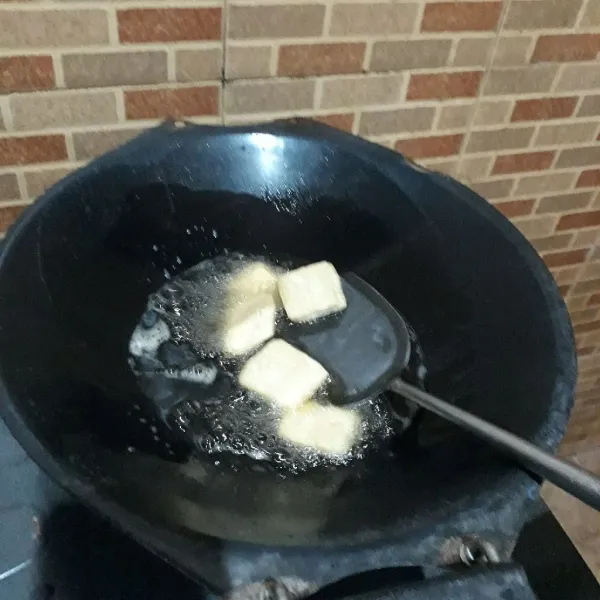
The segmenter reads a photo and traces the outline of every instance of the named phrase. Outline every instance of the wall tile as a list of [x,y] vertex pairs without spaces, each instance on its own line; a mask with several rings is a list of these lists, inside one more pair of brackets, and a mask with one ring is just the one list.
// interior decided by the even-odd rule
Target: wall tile
[[511,117],[511,121],[536,121],[565,118],[572,115],[575,109],[578,99],[577,97],[563,97],[559,98],[548,98],[525,100],[517,100]]
[[139,134],[143,129],[123,129],[81,132],[73,132],[73,142],[76,160],[89,160],[107,152],[123,144]]
[[476,96],[482,76],[482,71],[468,71],[466,72],[440,74],[420,74],[411,76],[407,93],[407,100],[413,100],[444,99],[450,98],[471,97]]
[[225,86],[225,106],[226,114],[258,113],[276,111],[292,111],[313,108],[315,83],[309,80],[269,80],[265,81],[236,81]]
[[512,0],[509,5],[504,25],[505,29],[523,30],[528,29],[551,28],[563,28],[572,27],[575,23],[583,0],[545,0],[541,2],[537,0]]
[[568,35],[548,35],[540,36],[536,44],[531,61],[534,62],[561,62],[576,61],[595,60],[600,50],[600,34],[570,34]]
[[118,119],[115,93],[111,91],[72,91],[66,92],[59,91],[43,93],[17,94],[10,97],[10,105],[12,112],[14,129],[19,130],[29,130],[33,131],[49,128],[116,123]]
[[527,147],[535,131],[533,127],[520,127],[518,128],[489,130],[472,132],[467,144],[466,151],[471,153],[512,149],[523,148]]
[[334,36],[377,35],[406,34],[412,32],[418,15],[418,5],[414,3],[364,3],[340,3],[333,6],[329,33]]
[[560,192],[570,189],[576,177],[576,173],[569,172],[565,173],[556,172],[542,175],[529,175],[521,177],[516,186],[514,194],[518,196],[523,195],[542,194],[554,192]]
[[129,44],[156,42],[170,42],[208,40],[218,40],[221,36],[221,22],[222,12],[221,8],[197,8],[170,8],[166,9],[156,8],[131,9],[119,10],[117,14],[119,37],[120,43]]
[[63,72],[66,86],[74,88],[161,83],[167,81],[167,54],[163,51],[139,51],[135,52],[86,53],[68,54],[63,57]]
[[229,15],[228,34],[231,39],[249,39],[298,37],[317,36],[321,35],[323,29],[325,9],[324,5],[315,3],[316,4],[262,5],[230,5],[228,9]]
[[476,106],[472,103],[465,104],[442,106],[440,109],[440,113],[437,124],[437,129],[466,129]]
[[434,32],[445,31],[483,31],[495,29],[500,15],[502,2],[432,2],[426,3],[421,26],[421,30]]
[[39,196],[58,181],[63,178],[71,172],[74,169],[70,167],[59,167],[57,168],[46,168],[42,170],[25,172],[26,189],[29,198],[33,200]]
[[143,119],[176,118],[198,116],[215,116],[219,114],[219,87],[212,85],[207,86],[173,89],[158,89],[128,90],[124,92],[126,119]]
[[597,123],[582,122],[584,123],[573,123],[557,125],[542,125],[534,141],[534,145],[540,146],[543,145],[562,145],[582,143],[592,141],[595,137],[595,130],[599,127]]
[[0,174],[0,201],[7,201],[20,199],[20,193],[16,174],[12,173]]
[[445,66],[448,61],[452,45],[452,40],[437,40],[380,41],[374,42],[369,68],[373,71],[401,71],[407,69],[425,69]]
[[199,49],[179,50],[175,52],[176,80],[179,82],[195,82],[220,79],[222,70],[222,52],[221,48],[197,48]]
[[435,114],[435,108],[431,107],[418,107],[416,108],[403,108],[392,110],[381,111],[363,112],[360,120],[359,133],[362,135],[378,135],[421,131],[430,129],[432,125]]
[[367,77],[349,77],[337,79],[325,80],[323,86],[321,104],[321,108],[336,108],[348,106],[353,106],[386,104],[398,102],[403,79],[403,75],[375,75]]
[[0,57],[0,93],[19,91],[41,90],[55,88],[55,78],[52,57],[47,55],[40,55],[38,56],[22,56]]
[[486,66],[495,41],[492,37],[488,38],[472,38],[462,39],[458,41],[452,65],[458,67],[482,67]]
[[282,45],[279,49],[279,57],[277,71],[277,75],[294,77],[315,75],[361,73],[366,46],[366,43],[319,43],[317,44],[298,44]]
[[0,166],[8,166],[35,163],[41,163],[65,160],[67,157],[65,139],[63,135],[33,135],[22,137],[6,137],[0,138]]
[[505,174],[529,171],[536,171],[548,169],[552,163],[555,153],[548,151],[543,152],[528,152],[515,154],[501,155],[497,157],[492,170],[492,174]]
[[532,36],[522,36],[516,35],[506,37],[504,36],[499,38],[497,44],[493,57],[492,64],[497,67],[504,66],[519,66],[528,63],[529,51],[533,38]]
[[469,187],[486,199],[490,200],[509,197],[514,184],[515,179],[501,179],[499,180],[478,182],[470,183]]
[[463,137],[461,133],[456,135],[434,136],[418,138],[414,138],[407,140],[398,140],[395,145],[395,149],[410,158],[416,159],[447,156],[451,156],[459,153]]
[[225,74],[227,79],[237,79],[267,77],[274,74],[271,71],[271,56],[275,49],[271,46],[234,46],[229,43],[226,54],[226,61]]
[[553,65],[541,65],[541,66],[522,68],[492,69],[483,89],[483,95],[502,95],[525,94],[545,92],[550,90],[557,72],[557,67]]
[[76,47],[107,43],[109,39],[108,28],[108,16],[105,10],[20,10],[16,6],[14,10],[3,10],[0,20],[0,48],[14,49],[44,47]]
[[590,203],[593,196],[593,192],[578,192],[545,197],[541,199],[536,210],[537,213],[557,213],[582,209],[587,207]]

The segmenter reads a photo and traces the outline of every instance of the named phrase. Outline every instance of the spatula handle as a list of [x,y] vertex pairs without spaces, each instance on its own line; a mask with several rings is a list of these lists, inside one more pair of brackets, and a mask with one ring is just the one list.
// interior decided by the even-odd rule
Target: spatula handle
[[525,440],[489,422],[400,380],[396,379],[389,384],[389,389],[412,401],[421,407],[432,412],[474,434],[481,439],[488,442],[515,459],[523,466],[597,510],[600,510],[600,479],[588,471],[553,455]]

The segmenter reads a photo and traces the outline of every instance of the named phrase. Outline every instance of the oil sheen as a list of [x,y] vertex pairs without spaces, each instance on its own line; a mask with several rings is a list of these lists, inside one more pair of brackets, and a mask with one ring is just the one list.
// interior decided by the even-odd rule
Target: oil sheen
[[[280,273],[298,265],[235,253],[229,253],[205,260],[177,276],[167,280],[159,290],[149,296],[146,309],[130,338],[130,363],[144,393],[153,400],[163,419],[178,435],[192,444],[196,452],[214,457],[215,461],[235,464],[238,458],[252,459],[286,472],[299,472],[314,467],[344,464],[363,457],[383,444],[392,432],[392,414],[384,397],[374,397],[360,403],[354,410],[359,412],[361,423],[360,433],[352,449],[344,455],[331,455],[295,446],[277,436],[277,427],[281,414],[278,408],[238,385],[237,376],[248,356],[227,357],[221,350],[221,336],[228,286],[238,272],[257,261]],[[318,392],[315,401],[327,403],[331,391],[327,382]],[[277,314],[278,325],[282,324],[283,314]]]

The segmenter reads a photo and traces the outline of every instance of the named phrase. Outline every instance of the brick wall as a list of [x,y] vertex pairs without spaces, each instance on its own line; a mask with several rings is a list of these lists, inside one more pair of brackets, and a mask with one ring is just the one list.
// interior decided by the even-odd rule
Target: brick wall
[[600,184],[600,0],[369,0],[0,0],[0,230],[4,230],[19,211],[59,177],[166,116],[187,117],[202,123],[242,123],[295,115],[311,116],[396,149],[433,168],[447,172],[469,184],[513,220],[544,257],[562,289],[573,318],[581,358],[577,406],[563,449],[566,454],[600,444]]

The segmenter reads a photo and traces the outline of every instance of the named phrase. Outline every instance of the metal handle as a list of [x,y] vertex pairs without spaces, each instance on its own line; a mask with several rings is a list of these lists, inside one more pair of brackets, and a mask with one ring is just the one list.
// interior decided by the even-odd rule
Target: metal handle
[[525,440],[509,432],[447,402],[429,394],[399,379],[395,379],[389,385],[389,389],[412,401],[418,405],[459,426],[495,446],[506,454],[511,456],[528,469],[552,483],[595,509],[600,511],[600,479],[588,471],[545,451]]

